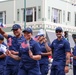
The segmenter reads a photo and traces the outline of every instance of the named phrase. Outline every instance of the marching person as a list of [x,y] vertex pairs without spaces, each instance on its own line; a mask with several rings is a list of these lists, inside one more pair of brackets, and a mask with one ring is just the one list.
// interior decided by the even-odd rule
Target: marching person
[[56,33],[57,39],[56,39],[52,42],[51,46],[50,46],[53,52],[53,60],[51,70],[51,74],[49,75],[66,75],[64,74],[69,72],[70,55],[70,45],[68,41],[62,36],[63,32],[63,31],[61,27],[57,27],[55,31]]
[[[7,48],[6,44],[4,42],[4,38],[0,33],[0,75],[3,75],[4,73],[5,60],[6,55],[5,54]],[[3,51],[4,49],[5,51]]]
[[[7,39],[7,43],[9,50],[13,53],[15,51],[19,51],[19,49],[21,42],[25,40],[25,39],[22,33],[21,26],[19,24],[15,24],[13,25],[11,30],[13,31],[14,36],[10,35],[9,35],[0,28],[0,33]],[[4,75],[17,75],[18,71],[19,61],[15,60],[12,58],[8,56],[6,56],[5,64]]]
[[51,55],[51,49],[48,44],[47,41],[47,40],[44,33],[43,29],[40,29],[38,35],[37,33],[38,40],[37,40],[41,48],[41,53],[42,51],[41,56],[41,60],[40,58],[39,62],[40,67],[41,75],[47,75],[48,74],[49,66],[49,61],[48,56]]
[[[17,55],[12,54],[9,50],[7,53],[8,55],[16,60],[20,60],[19,68],[18,75],[41,75],[39,64],[39,61],[37,61],[41,59],[41,53],[40,49],[41,49],[39,44],[35,41],[33,40],[32,36],[33,32],[31,28],[26,28],[23,30],[24,36],[26,39],[24,42],[23,41],[20,47],[19,56]],[[17,53],[16,51],[15,54]]]

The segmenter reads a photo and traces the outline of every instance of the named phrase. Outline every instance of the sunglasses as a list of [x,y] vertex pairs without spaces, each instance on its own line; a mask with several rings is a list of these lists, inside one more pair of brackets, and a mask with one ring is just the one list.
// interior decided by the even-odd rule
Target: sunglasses
[[56,33],[61,33],[62,31],[61,30],[57,30]]
[[13,29],[13,31],[17,31],[19,29]]

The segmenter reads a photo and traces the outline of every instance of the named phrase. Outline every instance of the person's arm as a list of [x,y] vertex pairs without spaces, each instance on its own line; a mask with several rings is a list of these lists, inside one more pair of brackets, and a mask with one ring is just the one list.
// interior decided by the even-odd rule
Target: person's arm
[[7,55],[4,54],[0,55],[0,58],[5,58],[6,56]]
[[65,69],[65,73],[68,73],[69,72],[69,68],[70,60],[70,52],[66,52],[66,60]]
[[12,54],[17,55],[20,53],[13,50],[10,50]]
[[8,38],[8,34],[6,33],[0,28],[0,32],[7,40]]
[[45,47],[47,51],[47,52],[51,51],[51,49],[48,45],[46,37],[44,37],[43,42],[45,43]]
[[66,61],[64,71],[65,69],[65,73],[68,73],[69,71],[70,58],[71,54],[70,55],[71,49],[70,48],[70,44],[67,40],[64,45],[66,54]]
[[70,52],[66,52],[66,67],[69,63],[70,65]]
[[46,41],[45,43],[45,47],[47,51],[48,52],[52,51],[50,47],[48,45]]
[[41,55],[33,55],[32,51],[30,50],[29,49],[29,54],[30,58],[31,58],[35,60],[40,60],[41,59]]
[[73,56],[73,59],[76,59],[76,56]]
[[50,52],[42,53],[40,54],[43,56],[53,55],[52,54],[51,50]]
[[9,57],[11,57],[16,60],[20,60],[22,58],[17,55],[10,54],[12,55]]
[[7,50],[6,54],[8,55],[6,56],[9,56],[16,60],[20,60],[21,58],[17,55],[12,54],[11,51]]

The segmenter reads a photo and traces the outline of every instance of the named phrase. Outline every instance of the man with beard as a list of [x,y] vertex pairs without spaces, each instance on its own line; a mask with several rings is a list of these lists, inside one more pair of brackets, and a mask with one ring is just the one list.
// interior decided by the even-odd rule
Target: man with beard
[[55,31],[57,38],[58,39],[56,39],[52,42],[51,46],[50,46],[53,52],[53,61],[51,69],[51,74],[49,75],[65,75],[66,72],[67,74],[69,70],[70,56],[70,45],[68,41],[62,36],[63,32],[62,28],[61,27],[57,27],[55,30]]

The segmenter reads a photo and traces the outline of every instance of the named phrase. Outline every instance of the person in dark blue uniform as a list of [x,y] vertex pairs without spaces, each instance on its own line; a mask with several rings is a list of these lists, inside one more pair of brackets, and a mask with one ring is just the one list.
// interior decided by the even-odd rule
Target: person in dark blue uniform
[[6,55],[1,51],[2,49],[2,47],[6,47],[7,48],[6,44],[4,42],[4,38],[0,33],[0,75],[3,75],[4,72],[5,60]]
[[[19,51],[19,49],[21,42],[25,40],[23,35],[22,34],[21,30],[21,26],[17,24],[15,24],[12,26],[12,30],[15,36],[9,35],[6,33],[0,28],[0,32],[7,40],[8,49],[13,53],[15,51]],[[5,62],[5,64],[4,75],[17,75],[18,71],[18,69],[19,61],[17,61],[12,58],[8,56],[7,55]]]
[[47,42],[47,40],[44,34],[44,33],[43,29],[40,29],[39,32],[39,34],[38,32],[36,39],[38,36],[38,40],[37,40],[40,45],[41,49],[41,53],[42,51],[41,56],[42,56],[40,60],[39,59],[39,63],[41,74],[42,75],[47,75],[48,73],[49,67],[48,63],[49,65],[49,61],[48,56],[51,55],[51,50]]
[[61,27],[57,27],[55,31],[56,33],[57,39],[55,39],[52,43],[50,47],[51,47],[53,54],[53,60],[51,70],[51,74],[49,75],[65,75],[65,73],[68,73],[69,69],[68,64],[69,66],[70,60],[70,45],[68,41],[62,36],[63,32],[62,28]]
[[73,56],[72,54],[73,58],[73,75],[76,75],[76,46],[75,44],[73,51]]
[[[36,41],[33,40],[32,35],[33,33],[31,28],[26,28],[23,30],[24,36],[26,39],[24,42],[22,42],[21,46],[20,46],[19,56],[16,55],[13,55],[10,51],[8,51],[8,54],[11,57],[17,60],[20,60],[20,64],[19,64],[19,71],[18,71],[18,75],[41,75],[41,72],[40,72],[39,61],[37,61],[41,59],[41,51],[40,50],[41,48],[40,48],[40,45]],[[20,56],[20,57],[19,57]]]

